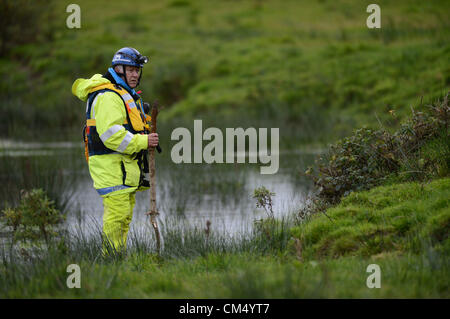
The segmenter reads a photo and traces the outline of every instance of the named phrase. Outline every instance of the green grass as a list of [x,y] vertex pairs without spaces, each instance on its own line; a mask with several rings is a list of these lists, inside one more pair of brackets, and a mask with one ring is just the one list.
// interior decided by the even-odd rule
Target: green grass
[[[141,234],[134,238],[141,244],[132,246],[127,257],[101,258],[99,236],[89,239],[80,237],[66,238],[66,244],[26,253],[22,250],[3,251],[0,266],[0,295],[4,298],[188,298],[449,298],[449,231],[450,211],[449,206],[450,178],[444,178],[425,184],[409,183],[378,187],[369,191],[354,193],[344,198],[341,204],[327,211],[328,217],[321,213],[293,228],[290,220],[266,224],[275,226],[267,232],[256,232],[248,236],[232,239],[213,233],[207,246],[204,232],[199,228],[177,229],[175,224],[162,229],[165,245],[162,255],[158,258],[154,253],[154,240]],[[81,289],[66,288],[66,267],[73,262],[81,266]],[[379,264],[381,271],[381,289],[367,289],[366,281],[370,273],[366,272],[368,265]]]
[[339,205],[327,210],[326,216],[321,214],[313,215],[309,221],[298,226],[293,229],[293,236],[299,239],[302,245],[302,257],[307,259],[316,258],[338,258],[342,256],[361,256],[368,257],[381,254],[392,253],[404,253],[411,252],[417,254],[423,253],[426,249],[432,247],[444,254],[448,255],[450,246],[449,236],[450,228],[450,178],[445,178],[422,184],[416,183],[395,184],[388,186],[381,186],[365,192],[354,192],[343,198]]
[[[54,2],[51,36],[15,46],[0,57],[0,99],[0,112],[7,120],[0,123],[1,137],[44,139],[80,139],[85,105],[71,95],[70,88],[75,79],[105,72],[115,50],[131,45],[150,57],[150,64],[145,67],[141,87],[145,101],[159,100],[165,107],[161,113],[159,126],[166,157],[169,151],[167,140],[173,127],[192,125],[193,118],[205,120],[204,127],[281,127],[281,148],[295,147],[300,143],[326,143],[348,134],[351,129],[362,124],[378,128],[375,113],[386,127],[396,126],[414,109],[445,95],[450,88],[449,1],[378,1],[382,11],[382,30],[368,30],[366,26],[366,7],[372,1],[232,1],[135,1],[133,6],[123,7],[107,1],[80,1],[83,28],[71,31],[65,27],[65,2]],[[264,231],[232,239],[220,234],[212,234],[207,243],[202,227],[192,228],[169,223],[161,225],[165,243],[161,257],[156,257],[152,235],[136,234],[127,257],[102,258],[100,237],[69,237],[48,249],[16,248],[9,250],[7,244],[0,253],[0,296],[6,298],[64,297],[97,298],[123,297],[178,298],[449,298],[449,178],[427,183],[392,183],[368,191],[352,193],[338,205],[295,226],[288,220],[265,224]],[[61,164],[50,161],[31,161],[24,159],[2,165],[2,179],[7,186],[0,195],[3,200],[13,202],[22,187],[60,184],[65,174],[47,176],[45,172]],[[195,185],[195,191],[234,189],[237,199],[245,179],[234,180],[206,179]],[[68,289],[66,267],[73,263],[80,264],[82,273],[82,289]],[[373,262],[381,266],[382,289],[368,289],[366,267]],[[443,142],[436,139],[436,145],[425,145],[422,153],[435,159],[442,158]],[[180,212],[188,200],[179,198]]]
[[82,27],[78,30],[65,28],[65,3],[56,2],[53,11],[53,40],[17,45],[0,58],[0,72],[7,75],[0,80],[1,112],[10,120],[3,124],[2,135],[25,136],[28,130],[43,129],[59,133],[49,136],[55,138],[78,137],[85,106],[71,95],[70,88],[76,78],[104,72],[116,50],[124,46],[133,46],[150,57],[150,64],[145,66],[141,87],[145,100],[158,99],[166,108],[160,117],[161,121],[207,117],[213,114],[240,126],[244,113],[254,124],[263,119],[265,126],[290,128],[285,134],[291,135],[316,123],[316,131],[329,130],[328,140],[347,134],[351,128],[362,124],[379,125],[373,120],[375,112],[382,120],[388,119],[388,111],[394,109],[399,117],[388,124],[394,125],[422,101],[428,103],[445,94],[450,86],[450,67],[449,24],[445,14],[450,9],[448,1],[378,1],[382,11],[382,29],[370,31],[366,26],[366,8],[370,1],[249,1],[228,2],[218,1],[136,1],[134,6],[124,7],[105,1],[81,1]]
[[[81,289],[68,289],[65,283],[67,276],[66,267],[75,261],[68,258],[42,262],[29,269],[27,274],[8,272],[1,274],[8,277],[8,285],[2,286],[2,297],[13,298],[203,298],[449,298],[448,260],[441,255],[415,255],[407,254],[403,256],[387,255],[375,258],[346,257],[339,259],[329,259],[317,262],[302,263],[294,258],[282,258],[249,254],[228,254],[213,254],[188,260],[172,259],[162,262],[150,255],[135,255],[122,262],[112,263],[92,263],[84,261],[79,264],[81,268]],[[377,263],[381,269],[381,289],[367,289],[366,280],[369,275],[366,271],[368,264]]]
[[[29,191],[34,188],[42,188],[49,194],[50,198],[56,202],[56,206],[62,211],[69,209],[68,204],[76,190],[75,186],[80,179],[80,175],[76,173],[86,164],[77,160],[83,156],[83,152],[81,148],[73,151],[60,148],[53,149],[45,146],[41,147],[33,155],[33,145],[26,147],[0,149],[0,183],[3,185],[0,191],[0,211],[6,207],[14,207],[20,202],[21,192],[25,191]],[[9,152],[14,154],[8,157]],[[14,152],[18,152],[15,157]],[[25,152],[25,156],[20,154]]]

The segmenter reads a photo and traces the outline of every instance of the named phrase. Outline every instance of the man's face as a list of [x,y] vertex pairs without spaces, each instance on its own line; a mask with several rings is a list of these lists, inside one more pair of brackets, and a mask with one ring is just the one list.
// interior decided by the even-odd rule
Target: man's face
[[138,67],[130,66],[126,66],[125,68],[126,72],[125,72],[127,79],[128,85],[131,87],[129,88],[134,88],[137,86],[140,73],[140,68]]
[[[139,67],[129,66],[118,65],[116,66],[115,66],[114,70],[119,73],[125,73],[127,82],[128,82],[129,87],[134,89],[137,86],[140,73],[140,69]],[[124,81],[125,79],[122,75],[121,77]],[[125,69],[126,71],[123,70]]]

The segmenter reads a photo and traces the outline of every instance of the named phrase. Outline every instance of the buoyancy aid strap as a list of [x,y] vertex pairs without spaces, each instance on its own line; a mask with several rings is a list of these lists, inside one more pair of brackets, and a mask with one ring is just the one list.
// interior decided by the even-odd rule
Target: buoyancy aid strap
[[[98,87],[97,86],[98,90],[91,90],[91,93],[89,93],[88,103],[86,113],[86,143],[88,156],[108,154],[116,153],[116,152],[106,147],[103,143],[96,129],[95,109],[91,109],[95,106],[95,100],[99,95],[109,91],[113,92],[121,97],[121,95],[116,91],[110,90],[107,88]],[[126,130],[130,131],[130,126],[127,119],[125,119],[125,123],[123,124]]]
[[[145,129],[147,132],[148,133],[150,132],[151,118],[151,116],[147,114],[144,112],[143,111],[143,116],[142,120],[144,124]],[[139,106],[141,106],[141,103],[139,103]]]
[[[96,120],[94,119],[89,119],[86,121],[86,125],[89,126],[96,126]],[[124,125],[128,124],[128,120],[127,122],[126,118],[123,124]]]
[[[140,106],[140,99],[132,104],[130,100],[131,96],[127,91],[118,86],[117,86],[110,83],[98,86],[92,89],[89,95],[88,103],[86,113],[86,123],[87,147],[89,156],[116,153],[105,146],[96,129],[96,121],[93,107],[95,106],[95,101],[98,95],[109,91],[119,95],[123,102],[126,110],[126,117],[124,120],[123,126],[125,130],[133,134],[144,132],[146,127],[140,118],[141,114],[136,106]],[[136,121],[140,126],[141,130],[139,132],[136,128]],[[134,105],[134,108],[130,107]]]
[[[132,126],[135,131],[140,132],[144,131],[144,129],[148,128],[142,117],[141,113],[138,107],[136,107],[136,103],[133,98],[126,90],[115,85],[111,83],[107,83],[98,86],[91,89],[90,92],[91,93],[101,90],[110,90],[115,92],[119,94],[123,101],[126,108],[127,114],[130,120]],[[140,101],[138,103],[140,107]]]
[[[92,88],[89,92],[90,93],[104,89],[108,89],[120,92],[121,90],[117,89],[115,85],[111,83],[106,83]],[[126,91],[125,89],[124,91]]]

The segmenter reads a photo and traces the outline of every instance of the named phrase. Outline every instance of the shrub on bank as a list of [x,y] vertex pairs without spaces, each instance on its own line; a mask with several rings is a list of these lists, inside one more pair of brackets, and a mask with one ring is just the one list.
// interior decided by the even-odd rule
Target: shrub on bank
[[352,136],[344,138],[331,146],[326,154],[318,159],[316,169],[309,168],[306,173],[312,178],[317,189],[318,198],[330,204],[338,203],[342,196],[346,196],[353,191],[365,190],[390,181],[405,181],[424,180],[436,177],[448,176],[450,159],[450,140],[449,136],[450,110],[448,103],[448,93],[443,100],[431,105],[426,112],[412,111],[412,117],[392,134],[383,128],[376,130],[365,128],[357,129]]
[[5,225],[11,227],[15,240],[28,241],[45,240],[47,243],[51,238],[57,234],[56,227],[64,221],[64,216],[55,208],[54,201],[50,200],[42,189],[34,189],[30,191],[22,191],[21,201],[19,206],[16,208],[7,208],[3,210],[0,219]]

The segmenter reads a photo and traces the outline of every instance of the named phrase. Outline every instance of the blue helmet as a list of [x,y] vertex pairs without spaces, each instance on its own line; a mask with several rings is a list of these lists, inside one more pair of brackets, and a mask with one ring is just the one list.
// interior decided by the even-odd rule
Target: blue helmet
[[148,58],[146,56],[142,56],[136,49],[129,47],[124,47],[117,51],[114,55],[112,62],[112,66],[119,65],[128,65],[142,68],[144,64],[148,62]]

